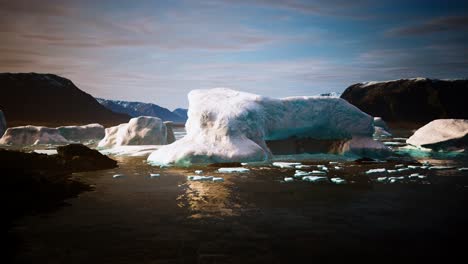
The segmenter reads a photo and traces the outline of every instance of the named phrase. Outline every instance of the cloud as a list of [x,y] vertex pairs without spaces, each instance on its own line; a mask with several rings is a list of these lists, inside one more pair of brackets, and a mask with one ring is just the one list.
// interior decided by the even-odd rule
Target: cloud
[[461,34],[468,34],[468,16],[444,16],[430,19],[418,24],[395,28],[387,31],[387,36],[418,36],[431,34],[435,33],[446,32],[457,32]]

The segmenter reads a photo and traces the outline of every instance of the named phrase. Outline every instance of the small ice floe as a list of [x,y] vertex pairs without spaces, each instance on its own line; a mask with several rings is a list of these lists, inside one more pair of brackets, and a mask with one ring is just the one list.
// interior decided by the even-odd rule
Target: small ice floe
[[153,178],[160,177],[160,174],[154,173],[150,173],[150,178]]
[[386,171],[386,169],[384,168],[378,168],[376,169],[371,169],[365,172],[366,174],[381,173],[385,173]]
[[463,168],[458,168],[459,171],[468,171],[468,167],[461,167]]
[[408,168],[411,169],[416,169],[420,168],[420,166],[410,165],[408,165]]
[[423,160],[422,165],[426,166],[430,166],[431,165],[429,161],[424,161]]
[[453,166],[433,166],[428,169],[430,170],[444,170],[455,169],[455,167]]
[[317,165],[317,168],[324,171],[328,171],[328,167],[327,167],[324,165]]
[[404,176],[399,176],[401,177],[389,177],[388,180],[389,183],[397,183],[402,181],[406,179],[405,178]]
[[296,165],[295,168],[298,169],[310,168],[312,166],[310,165]]
[[430,167],[428,166],[422,166],[419,168],[424,169],[428,169]]
[[395,173],[399,171],[396,170],[387,170],[388,173]]
[[399,168],[397,171],[399,172],[411,170],[408,168]]
[[296,170],[294,176],[295,177],[301,177],[311,175],[311,173],[309,172],[304,171],[300,170]]
[[249,170],[248,168],[238,167],[229,167],[227,168],[219,168],[218,171],[220,173],[241,173],[248,172]]
[[187,176],[187,180],[192,181],[213,181],[214,176],[204,176],[194,175],[190,175],[192,176]]
[[319,176],[305,176],[301,179],[305,181],[318,183],[319,182],[328,182],[328,178],[327,177]]
[[395,168],[400,168],[404,167],[404,164],[399,164],[395,165]]
[[293,182],[293,178],[291,177],[285,177],[284,180],[284,182]]
[[332,183],[339,184],[346,184],[347,182],[346,180],[338,177],[334,177],[336,178],[332,178],[330,179]]
[[202,174],[203,172],[203,170],[195,170],[194,173],[198,175]]
[[342,167],[338,166],[334,166],[334,169],[337,170],[342,170]]
[[301,165],[301,163],[295,162],[273,162],[272,165],[277,167],[284,168],[293,168],[298,165]]
[[327,172],[318,170],[314,170],[310,172],[311,174],[326,175],[326,173]]
[[213,177],[212,180],[214,182],[224,182],[224,178],[218,177]]
[[332,165],[336,165],[340,163],[338,162],[334,161],[330,161],[329,164]]
[[386,183],[388,180],[388,178],[386,177],[379,177],[375,180],[378,182],[382,183]]
[[112,176],[114,179],[120,178],[124,178],[126,176],[123,174],[116,174]]
[[428,176],[421,175],[417,173],[415,173],[408,176],[409,179],[414,179],[412,180],[417,179],[426,179],[427,177]]

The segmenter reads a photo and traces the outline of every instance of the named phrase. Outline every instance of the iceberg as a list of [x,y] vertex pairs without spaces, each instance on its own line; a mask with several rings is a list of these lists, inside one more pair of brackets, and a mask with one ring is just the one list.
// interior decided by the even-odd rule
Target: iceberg
[[66,144],[70,142],[60,134],[58,129],[39,126],[21,126],[17,127],[8,128],[0,140],[0,144],[7,145],[37,145],[50,144],[57,145]]
[[131,118],[129,122],[105,129],[105,137],[99,142],[98,147],[101,148],[108,148],[125,145],[163,145],[167,144],[167,130],[166,126],[161,119],[154,117],[142,116],[141,117]]
[[60,134],[66,139],[70,141],[77,142],[84,142],[94,140],[98,141],[104,138],[105,134],[105,129],[102,125],[98,124],[87,124],[89,125],[77,126],[62,126],[57,128]]
[[[374,131],[373,118],[342,99],[338,98],[315,96],[291,97],[280,99],[275,99],[253,94],[222,88],[203,90],[193,90],[188,94],[189,102],[188,119],[186,125],[187,134],[181,139],[154,152],[148,157],[148,161],[153,164],[173,164],[183,166],[189,166],[193,164],[204,164],[228,162],[269,162],[274,154],[297,154],[314,152],[308,148],[322,147],[319,152],[362,155],[372,154],[376,150],[380,152],[388,149],[379,142],[373,140],[372,135]],[[318,140],[323,145],[315,144]],[[281,146],[279,150],[274,147]]]
[[411,145],[416,147],[425,148],[436,150],[468,149],[468,120],[464,119],[437,119],[418,129],[406,142]]

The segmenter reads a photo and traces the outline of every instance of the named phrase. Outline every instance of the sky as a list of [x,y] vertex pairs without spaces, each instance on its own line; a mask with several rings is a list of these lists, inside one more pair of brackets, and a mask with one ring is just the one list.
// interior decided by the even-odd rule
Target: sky
[[0,72],[26,72],[53,73],[70,79],[81,89],[97,97],[155,103],[170,109],[188,106],[187,94],[190,90],[224,87],[275,97],[318,94],[332,91],[341,92],[352,83],[418,77],[446,79],[468,78],[468,1],[458,0],[389,0],[372,1],[368,0],[318,0],[312,1],[290,0],[176,0],[0,0]]

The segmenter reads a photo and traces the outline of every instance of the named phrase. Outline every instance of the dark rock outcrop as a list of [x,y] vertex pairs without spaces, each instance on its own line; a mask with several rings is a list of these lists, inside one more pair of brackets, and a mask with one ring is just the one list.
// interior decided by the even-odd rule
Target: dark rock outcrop
[[67,125],[81,125],[93,123],[99,123],[105,126],[115,125],[126,122],[131,118],[127,115],[113,112],[100,104],[90,95],[76,87],[70,80],[51,74],[23,73],[0,73],[0,89],[2,94],[0,97],[0,107],[8,118],[8,123],[10,127],[26,125],[56,126]]
[[5,117],[2,111],[0,109],[0,137],[2,137],[7,128],[7,124],[6,123]]
[[104,106],[114,112],[122,113],[130,115],[131,117],[148,116],[157,117],[164,121],[172,121],[176,123],[185,123],[187,119],[186,114],[184,116],[183,112],[172,112],[165,108],[155,104],[149,103],[127,101],[113,100],[109,100],[100,98],[96,98],[97,101]]
[[468,97],[468,80],[441,80],[422,78],[405,79],[383,82],[374,82],[360,83],[352,85],[345,90],[341,97],[370,115],[382,117],[386,121],[393,125],[402,125],[416,127],[436,119],[447,118],[468,119],[468,104],[465,102]]
[[112,168],[117,167],[117,162],[100,153],[99,151],[89,148],[81,144],[71,144],[66,146],[61,146],[57,148],[58,156],[60,159],[64,161],[65,167],[70,169],[74,171],[87,171],[104,169],[108,169]]

